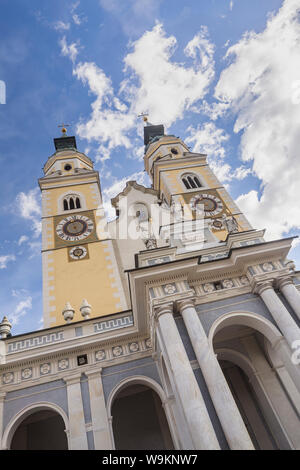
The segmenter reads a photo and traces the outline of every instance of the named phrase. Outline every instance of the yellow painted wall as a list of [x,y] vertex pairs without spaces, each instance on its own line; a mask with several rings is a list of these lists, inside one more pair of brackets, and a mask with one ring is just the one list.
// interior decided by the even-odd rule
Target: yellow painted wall
[[92,307],[92,316],[98,316],[105,315],[121,311],[118,281],[115,276],[114,268],[109,251],[107,251],[110,241],[98,242],[88,244],[89,258],[75,261],[69,261],[68,256],[68,247],[51,251],[51,257],[53,262],[48,265],[53,267],[53,280],[50,281],[51,293],[54,297],[49,306],[55,306],[55,311],[51,312],[50,317],[55,317],[55,323],[51,322],[52,325],[57,324],[66,324],[62,315],[62,311],[67,301],[70,302],[75,311],[75,315],[73,321],[78,321],[83,319],[80,313],[80,306],[83,299],[87,299]]
[[[97,204],[95,204],[94,193],[92,187],[90,183],[85,183],[83,184],[74,184],[71,186],[54,187],[56,188],[47,189],[50,193],[51,197],[48,203],[48,207],[51,215],[56,215],[58,212],[58,201],[60,197],[64,194],[69,193],[75,193],[77,192],[82,193],[85,199],[87,209],[97,209]],[[66,182],[69,184],[76,183],[77,181],[71,179]],[[67,215],[72,212],[66,212]],[[94,180],[92,184],[96,182]]]

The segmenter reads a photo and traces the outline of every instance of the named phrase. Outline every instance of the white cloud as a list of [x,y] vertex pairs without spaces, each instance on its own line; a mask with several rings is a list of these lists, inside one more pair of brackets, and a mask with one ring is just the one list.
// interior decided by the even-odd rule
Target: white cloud
[[[79,63],[73,72],[83,83],[87,83],[92,93],[96,95],[96,99],[92,104],[92,113],[88,122],[78,124],[77,131],[81,138],[85,138],[89,141],[97,141],[100,145],[100,153],[106,153],[103,144],[107,145],[106,151],[108,153],[104,159],[109,159],[109,151],[118,146],[123,146],[128,149],[131,145],[130,140],[126,134],[134,125],[136,119],[132,113],[126,113],[127,105],[123,104],[115,97],[111,81],[99,67],[93,63]],[[101,156],[97,159],[101,160]]]
[[18,194],[16,198],[16,202],[17,212],[24,218],[31,221],[32,225],[31,226],[35,237],[39,236],[41,232],[41,222],[40,218],[41,216],[40,193],[39,188],[34,188],[36,189],[31,190],[26,193],[22,192]]
[[234,4],[233,0],[230,0],[229,7],[230,10],[232,11]]
[[138,40],[131,44],[132,51],[126,55],[124,59],[126,79],[122,81],[118,95],[114,91],[111,80],[95,63],[80,63],[72,70],[76,77],[89,86],[90,92],[97,97],[92,104],[91,116],[87,122],[80,122],[77,127],[77,132],[81,137],[99,144],[98,160],[103,161],[109,158],[110,152],[120,145],[130,150],[137,145],[133,141],[133,131],[142,133],[136,116],[147,109],[153,122],[164,122],[166,126],[170,125],[178,119],[183,118],[184,112],[189,109],[208,92],[208,87],[214,76],[214,63],[213,58],[214,48],[208,38],[207,31],[203,26],[187,45],[184,51],[188,61],[192,61],[192,65],[188,66],[171,61],[176,48],[176,38],[172,36],[167,37],[161,24],[157,24],[151,31],[147,31]]
[[253,173],[261,180],[261,196],[254,190],[240,196],[237,201],[241,209],[248,215],[250,220],[255,227],[268,229],[267,235],[277,238],[293,229],[300,228],[300,207],[299,203],[300,193],[299,177],[300,171],[299,144],[300,114],[300,103],[297,86],[300,78],[300,56],[299,52],[300,36],[300,6],[298,0],[285,0],[277,15],[270,15],[265,29],[262,33],[247,32],[240,41],[229,48],[226,56],[232,59],[232,63],[222,72],[214,94],[226,108],[237,115],[234,127],[236,133],[241,132],[241,159],[252,164]]
[[81,20],[78,14],[73,14],[72,17],[73,20],[76,25],[80,25],[81,24]]
[[61,48],[61,52],[63,56],[66,56],[70,58],[73,63],[74,63],[76,59],[79,52],[80,44],[79,46],[79,41],[74,42],[69,45],[67,43],[65,35],[59,42]]
[[177,120],[183,118],[184,111],[190,109],[193,104],[204,97],[214,76],[214,62],[213,58],[214,48],[208,39],[207,31],[203,26],[197,35],[189,42],[184,50],[186,56],[194,61],[191,66],[177,63],[171,60],[177,45],[175,36],[166,36],[162,24],[157,24],[151,31],[147,31],[142,37],[132,44],[133,51],[124,58],[125,70],[130,74],[128,79],[123,82],[122,89],[127,91],[127,96],[131,103],[131,107],[136,115],[147,109],[152,122],[164,122],[167,127]]
[[16,259],[17,258],[13,255],[3,255],[1,256],[0,257],[0,269],[5,269],[7,267],[7,263],[11,261],[15,261]]
[[[233,170],[230,164],[224,162],[226,156],[226,144],[229,139],[229,135],[223,129],[217,128],[214,122],[207,122],[195,128],[191,126],[186,130],[191,134],[184,140],[189,144],[193,144],[193,151],[205,154],[208,156],[208,162],[218,179],[223,183],[231,181],[234,179],[241,180],[247,177],[251,173],[251,169],[241,166]],[[227,187],[229,189],[228,184]]]
[[13,312],[9,315],[9,319],[13,325],[14,325],[18,324],[21,318],[25,316],[32,307],[32,298],[33,297],[29,296],[19,302]]
[[19,247],[21,245],[25,242],[28,241],[28,237],[26,235],[23,235],[19,238],[18,243]]
[[55,30],[62,32],[60,31],[66,31],[70,29],[70,23],[66,23],[62,21],[58,20],[60,21],[55,22],[53,26]]
[[120,24],[125,34],[136,37],[136,36],[141,34],[147,29],[153,25],[154,19],[159,17],[159,7],[163,0],[126,0],[128,1],[120,0],[100,0],[100,6],[113,15]]

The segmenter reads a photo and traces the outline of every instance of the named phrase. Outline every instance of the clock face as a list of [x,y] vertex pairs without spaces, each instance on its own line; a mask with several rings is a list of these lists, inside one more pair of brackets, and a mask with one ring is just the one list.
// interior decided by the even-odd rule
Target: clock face
[[202,194],[196,196],[191,199],[190,203],[190,207],[198,213],[204,213],[205,216],[214,216],[220,213],[223,209],[223,205],[221,200],[217,197],[213,195],[209,194]]
[[60,221],[56,227],[57,236],[66,241],[79,241],[84,239],[88,237],[92,232],[94,228],[93,221],[87,217],[82,215],[75,215],[64,218]]
[[70,257],[75,260],[77,260],[85,258],[87,254],[87,249],[83,246],[76,246],[72,248],[71,248],[69,252]]

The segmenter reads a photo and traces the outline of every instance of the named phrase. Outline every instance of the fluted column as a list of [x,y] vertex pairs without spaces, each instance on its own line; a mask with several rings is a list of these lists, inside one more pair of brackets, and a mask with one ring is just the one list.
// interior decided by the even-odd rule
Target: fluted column
[[298,290],[294,284],[292,278],[288,277],[278,278],[277,283],[278,287],[283,294],[286,299],[299,319],[300,319],[300,294]]
[[279,328],[289,344],[292,349],[294,341],[300,340],[300,330],[296,323],[274,290],[271,281],[257,283],[254,291],[259,294],[268,308],[271,314]]
[[113,445],[112,445],[109,427],[109,423],[107,413],[103,390],[101,374],[101,369],[96,371],[86,371],[85,373],[88,378],[89,391],[91,411],[91,415],[92,421],[95,450],[108,450],[113,449]]
[[219,444],[198,384],[188,358],[173,316],[173,304],[169,303],[158,308],[156,312],[159,330],[171,368],[171,371],[176,388],[195,449],[203,450],[216,449],[220,449]]
[[64,377],[67,387],[68,408],[69,422],[69,440],[70,450],[88,450],[88,445],[86,431],[82,398],[80,381],[81,373],[65,377]]
[[191,298],[177,303],[186,327],[192,344],[198,361],[212,400],[221,424],[229,446],[232,449],[238,450],[254,449],[253,445],[244,423],[220,366],[215,354],[211,347]]

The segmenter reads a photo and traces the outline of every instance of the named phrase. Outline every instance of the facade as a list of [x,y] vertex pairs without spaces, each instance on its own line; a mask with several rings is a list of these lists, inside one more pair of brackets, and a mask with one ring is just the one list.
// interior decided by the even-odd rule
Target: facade
[[103,209],[99,176],[89,158],[77,149],[75,137],[63,136],[54,140],[56,152],[45,163],[43,176],[39,181],[42,194],[42,241],[44,329],[16,336],[10,334],[10,323],[5,317],[0,325],[0,436],[3,449],[300,449],[300,330],[300,279],[293,263],[287,259],[293,238],[265,242],[263,230],[253,228],[209,167],[205,155],[191,152],[180,138],[165,134],[163,126],[147,125],[144,129],[145,149],[145,169],[153,182],[150,189],[129,180],[123,191],[111,201],[117,212],[115,221],[107,222]]

